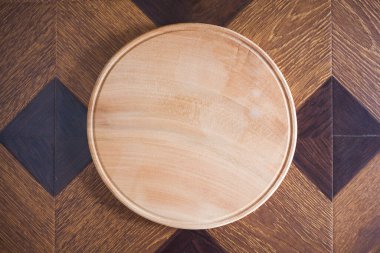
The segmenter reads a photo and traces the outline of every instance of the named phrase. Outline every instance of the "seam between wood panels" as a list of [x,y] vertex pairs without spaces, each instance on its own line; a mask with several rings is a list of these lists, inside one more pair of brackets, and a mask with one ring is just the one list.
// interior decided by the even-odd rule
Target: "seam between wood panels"
[[333,51],[334,44],[333,42],[334,38],[333,33],[334,26],[333,19],[333,1],[335,0],[330,0],[330,76],[333,76],[333,61],[334,63],[333,56],[334,58]]
[[377,118],[372,112],[370,108],[362,102],[362,100],[357,97],[353,92],[354,91],[349,90],[345,84],[347,83],[343,81],[338,78],[337,76],[333,75],[332,76],[339,84],[341,86],[355,99],[358,104],[366,110],[373,119],[379,122],[380,122]]
[[[57,233],[56,224],[57,226],[56,217],[56,191],[55,182],[56,154],[56,93],[57,79],[55,79],[54,84],[54,114],[54,158],[53,165],[54,163],[53,171],[54,179],[53,177],[54,201],[54,233],[53,252],[55,253],[56,251],[56,243]],[[57,58],[58,52],[57,54],[58,38],[58,2],[55,2],[55,58],[54,75],[57,76]]]
[[55,78],[54,83],[54,121],[53,125],[54,129],[54,138],[53,157],[53,188],[54,206],[54,251],[52,252],[55,252],[56,234],[56,205],[55,207],[56,201],[56,189],[55,178],[56,160],[56,93],[57,85],[57,81]]
[[[331,167],[332,171],[331,184],[331,192],[332,196],[331,201],[331,210],[332,214],[331,221],[332,223],[331,240],[331,252],[334,252],[334,109],[333,111],[334,105],[334,101],[333,97],[334,91],[334,87],[333,83],[331,83],[330,95],[331,99],[331,114],[332,122],[331,120],[332,127],[331,125],[332,130],[331,135]],[[332,78],[331,82],[333,82]]]
[[296,106],[296,110],[297,110],[303,107],[308,101],[315,93],[317,91],[333,77],[331,74],[330,76],[326,78],[323,82],[321,82],[322,84],[317,87],[314,91],[303,99],[300,104]]
[[[332,196],[331,203],[331,209],[332,215],[331,219],[332,224],[331,239],[331,252],[334,252],[334,226],[335,228],[334,221],[334,188],[334,109],[333,111],[334,105],[334,96],[333,98],[334,90],[334,83],[333,85],[334,80],[332,79],[331,80],[331,95],[330,93],[331,101],[331,110],[332,120],[331,147],[332,176],[331,191]],[[331,61],[331,66],[330,64],[331,71],[331,75],[334,79],[333,71],[334,55],[333,51],[334,45],[333,31],[334,33],[334,19],[333,10],[334,0],[330,0],[330,23],[331,27],[330,34],[330,39]]]

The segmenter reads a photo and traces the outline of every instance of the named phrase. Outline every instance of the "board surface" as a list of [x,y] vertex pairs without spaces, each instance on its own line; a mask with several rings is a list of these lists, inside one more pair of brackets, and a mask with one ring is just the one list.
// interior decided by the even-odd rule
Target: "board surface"
[[242,36],[225,28],[202,24],[180,24],[160,28],[139,37],[122,48],[108,63],[99,77],[90,101],[88,117],[88,133],[91,153],[97,169],[103,180],[118,199],[135,212],[153,221],[172,227],[194,229],[212,228],[230,223],[252,212],[267,200],[283,180],[292,160],[296,141],[296,120],[294,104],[286,81],[272,60],[256,45]]

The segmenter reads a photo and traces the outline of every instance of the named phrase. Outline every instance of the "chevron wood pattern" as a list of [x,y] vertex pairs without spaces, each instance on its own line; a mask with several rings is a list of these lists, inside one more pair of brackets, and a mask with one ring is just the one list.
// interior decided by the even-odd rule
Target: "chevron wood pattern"
[[53,252],[54,248],[54,198],[38,184],[6,149],[5,147],[0,144],[0,204],[0,252]]
[[[271,1],[263,0],[159,1],[137,0],[29,1],[2,1],[0,7],[0,136],[10,129],[22,143],[27,143],[26,136],[44,134],[55,121],[40,121],[40,127],[19,128],[13,124],[52,80],[59,80],[70,92],[69,100],[75,104],[86,105],[98,75],[109,58],[127,42],[148,31],[165,24],[183,22],[202,22],[225,26],[246,36],[263,48],[276,63],[284,74],[294,95],[298,113],[299,139],[294,163],[280,188],[261,208],[243,219],[229,225],[205,231],[176,230],[153,223],[134,214],[116,200],[99,178],[93,165],[80,156],[77,160],[71,152],[84,137],[85,132],[77,131],[71,136],[77,141],[57,143],[67,155],[60,156],[59,177],[75,178],[64,182],[56,195],[50,195],[32,173],[48,176],[38,165],[33,173],[18,155],[23,149],[34,157],[47,153],[37,144],[30,148],[17,144],[14,149],[0,145],[0,252],[251,252],[380,252],[379,199],[380,133],[380,0],[287,0]],[[86,121],[80,109],[65,102],[58,107],[68,113],[66,119],[76,118],[79,125]],[[45,99],[46,110],[56,110],[56,101],[52,103]],[[27,112],[35,121],[37,108]],[[48,158],[41,160],[49,164]]]
[[280,187],[270,199],[260,208],[249,216],[229,225],[214,229],[209,230],[209,232],[227,252],[318,252],[331,252],[332,248],[332,208],[330,200],[293,165],[288,174]]
[[331,76],[331,43],[330,0],[304,1],[261,1],[253,1],[244,9],[229,23],[228,28],[236,31],[244,35],[263,48],[276,63],[284,75],[290,87],[297,107]]
[[0,129],[4,128],[28,103],[41,89],[42,87],[52,79],[55,71],[55,46],[56,42],[55,37],[55,23],[56,11],[55,4],[44,3],[31,3],[27,4],[15,3],[10,3],[10,1],[3,1],[0,4],[0,36],[1,40],[0,49],[0,68],[1,72],[0,79]]
[[88,103],[95,82],[103,67],[113,54],[129,41],[141,34],[155,28],[154,23],[144,15],[142,11],[135,6],[131,1],[116,0],[104,1],[60,1],[57,5],[57,68],[57,75],[62,82],[70,88],[73,92],[84,104]]
[[[366,164],[354,178],[338,193],[334,199],[334,248],[336,252],[380,252],[380,246],[379,239],[380,237],[380,222],[379,218],[380,208],[379,196],[380,192],[380,179],[379,175],[380,169],[380,153],[378,152],[372,160]],[[377,141],[380,142],[380,136]]]
[[175,232],[175,230],[146,220],[135,214],[123,206],[110,192],[102,182],[95,169],[94,164],[90,164],[66,189],[57,196],[56,200],[56,248],[58,252],[153,252],[166,240]]
[[353,94],[364,104],[368,111],[372,113],[380,121],[380,87],[379,83],[380,77],[380,14],[380,1],[376,1],[366,0],[362,1],[348,0],[333,0],[332,5],[333,33],[333,63],[332,67],[334,76]]

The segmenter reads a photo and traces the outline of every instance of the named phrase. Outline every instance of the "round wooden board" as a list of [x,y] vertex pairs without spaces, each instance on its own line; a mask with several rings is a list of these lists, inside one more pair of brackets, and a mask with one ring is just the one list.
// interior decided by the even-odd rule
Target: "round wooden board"
[[90,149],[98,172],[105,183],[118,199],[133,211],[150,220],[172,227],[190,229],[203,229],[215,227],[233,222],[252,212],[266,201],[278,187],[288,171],[294,152],[296,141],[296,120],[295,109],[290,91],[282,74],[265,52],[246,38],[228,29],[204,24],[178,24],[157,29],[141,36],[123,47],[108,63],[99,77],[91,98],[88,115],[88,133]]

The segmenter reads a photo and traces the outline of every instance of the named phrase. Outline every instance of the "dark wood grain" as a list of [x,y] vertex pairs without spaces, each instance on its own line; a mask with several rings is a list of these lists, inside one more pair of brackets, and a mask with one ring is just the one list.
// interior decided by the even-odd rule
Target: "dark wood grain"
[[334,124],[333,129],[334,135],[380,135],[380,125],[379,121],[372,116],[355,97],[340,84],[337,80],[333,79],[333,98],[334,104],[333,108],[334,120]]
[[319,87],[331,76],[331,41],[330,0],[304,1],[272,1],[260,0],[258,1],[253,1],[240,13],[236,17],[227,27],[244,35],[264,49],[279,67],[287,80],[292,92],[297,108]]
[[90,163],[91,159],[87,138],[87,108],[57,79],[55,79],[55,120],[54,127],[55,131],[54,142],[55,147],[54,152],[54,194],[57,194]]
[[118,0],[104,1],[61,1],[58,3],[57,32],[57,74],[59,78],[84,104],[88,103],[92,89],[101,70],[114,53],[131,40],[155,27],[152,21],[145,16],[131,1],[122,1]]
[[253,213],[246,217],[236,222],[219,228],[207,230],[219,243],[228,252],[332,252],[332,203],[325,195],[294,166],[292,166],[287,176],[279,188],[267,202]]
[[333,122],[332,111],[332,80],[331,78],[310,97],[306,101],[297,111],[298,131],[298,139],[294,161],[299,169],[301,169],[305,174],[328,198],[332,199],[332,126]]
[[361,137],[339,136],[341,137],[334,136],[333,153],[334,155],[333,159],[334,165],[333,191],[335,196],[367,163],[380,151],[380,137]]
[[159,26],[176,23],[190,22],[201,23],[208,23],[223,26],[229,23],[229,21],[252,0],[237,0],[233,1],[227,0],[200,0],[202,1],[194,0],[187,1],[165,0],[160,0],[156,1],[148,0],[134,0],[133,2],[143,10],[145,14],[149,17]]
[[55,98],[55,85],[53,80],[47,85],[42,90],[6,127],[0,134],[0,141],[17,159],[42,186],[49,192],[53,194],[54,190],[54,128],[55,112],[54,108]]
[[380,153],[378,153],[338,194],[334,198],[334,251],[338,253],[355,252],[380,252],[380,245],[379,241],[380,235],[380,203],[379,199],[380,193]]
[[176,231],[174,229],[153,223],[139,216],[131,211],[117,200],[106,187],[99,177],[95,169],[92,163],[67,187],[56,197],[56,252],[153,252],[171,236]]
[[175,234],[173,234],[171,238],[164,243],[155,253],[179,253],[183,252],[190,253],[221,253],[225,252],[211,236],[204,230],[177,230]]
[[0,143],[0,225],[0,252],[54,252],[54,200],[29,174],[5,148]]
[[90,163],[91,159],[87,141],[86,125],[87,111],[86,107],[76,99],[68,89],[57,79],[53,79],[50,83],[45,86],[42,90],[6,127],[0,134],[0,141],[36,179],[45,189],[53,195],[58,193],[77,175]]
[[321,137],[319,138],[309,138],[299,139],[297,142],[297,149],[294,161],[297,165],[308,178],[331,200],[333,195],[332,192],[332,177],[333,173],[332,158],[332,137]]
[[297,109],[298,137],[301,139],[310,138],[331,137],[332,135],[333,114],[332,105],[333,105],[332,88],[333,78],[330,78],[308,98],[302,106]]
[[54,75],[55,67],[55,4],[51,3],[30,3],[26,4],[12,3],[9,1],[3,1],[0,5],[0,36],[1,40],[0,47],[0,111],[0,130],[6,126],[31,100]]
[[333,28],[333,74],[351,93],[355,95],[376,118],[380,120],[380,44],[380,1],[365,0],[361,1],[349,0],[334,0],[332,6]]

